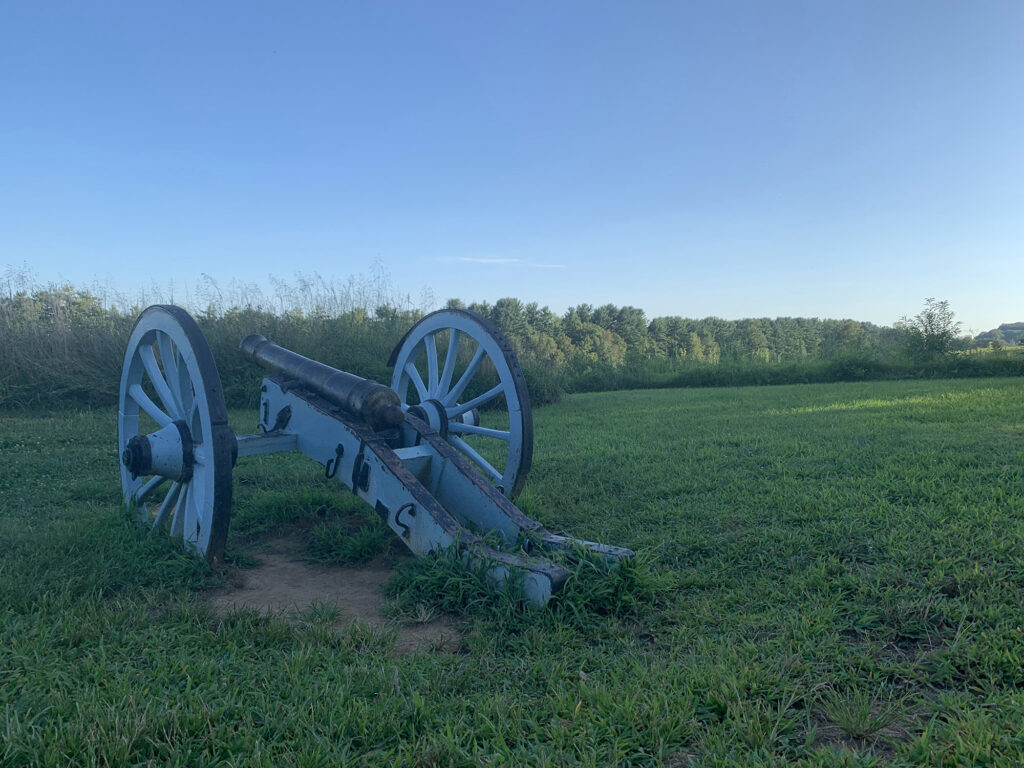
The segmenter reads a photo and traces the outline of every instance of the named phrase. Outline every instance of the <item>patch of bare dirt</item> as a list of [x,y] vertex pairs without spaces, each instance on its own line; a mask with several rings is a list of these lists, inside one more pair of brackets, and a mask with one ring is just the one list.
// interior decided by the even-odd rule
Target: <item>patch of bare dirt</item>
[[335,627],[343,629],[358,619],[373,627],[396,632],[394,655],[403,655],[417,651],[451,652],[457,649],[462,635],[454,625],[443,617],[436,617],[424,622],[410,624],[396,621],[384,614],[382,585],[392,576],[392,568],[380,557],[362,566],[352,567],[331,566],[306,562],[301,559],[302,543],[294,537],[268,541],[263,551],[254,555],[259,565],[239,572],[236,584],[210,598],[213,607],[221,616],[234,608],[248,608],[262,613],[280,615],[287,619],[297,619],[314,604],[334,605],[341,613]]

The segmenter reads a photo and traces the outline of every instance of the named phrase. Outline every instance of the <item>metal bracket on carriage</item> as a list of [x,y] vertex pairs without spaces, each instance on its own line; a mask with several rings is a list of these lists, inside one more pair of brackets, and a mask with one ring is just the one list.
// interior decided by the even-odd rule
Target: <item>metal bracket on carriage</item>
[[291,418],[291,410],[290,406],[286,406],[277,412],[274,423],[270,428],[266,430],[269,433],[280,432],[286,428]]

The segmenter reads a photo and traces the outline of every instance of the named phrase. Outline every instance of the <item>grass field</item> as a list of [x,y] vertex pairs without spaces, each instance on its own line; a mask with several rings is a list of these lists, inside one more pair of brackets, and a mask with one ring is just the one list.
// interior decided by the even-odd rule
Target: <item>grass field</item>
[[[316,464],[279,457],[248,460],[238,468],[229,566],[218,573],[180,552],[177,544],[140,533],[119,506],[113,412],[0,415],[0,763],[7,765],[447,765],[721,766],[1021,765],[1024,754],[1024,380],[991,379],[606,393],[574,396],[536,413],[537,457],[520,506],[556,531],[630,547],[641,553],[633,564],[616,570],[581,561],[565,594],[540,613],[483,590],[479,578],[446,560],[399,562],[388,606],[400,622],[448,609],[463,632],[456,651],[395,654],[395,633],[360,625],[337,629],[331,606],[314,606],[296,621],[239,609],[221,617],[208,599],[254,563],[261,542],[285,529],[300,532],[311,560],[353,562],[391,547],[343,487],[329,485]],[[232,420],[238,433],[253,431],[256,413],[237,413]]]

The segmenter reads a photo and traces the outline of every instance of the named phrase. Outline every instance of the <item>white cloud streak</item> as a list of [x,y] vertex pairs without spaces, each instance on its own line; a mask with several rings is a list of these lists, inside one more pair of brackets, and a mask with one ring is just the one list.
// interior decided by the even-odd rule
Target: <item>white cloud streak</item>
[[449,257],[441,259],[443,261],[450,261],[468,263],[493,264],[511,264],[522,263],[522,260],[517,258],[497,258],[475,257]]

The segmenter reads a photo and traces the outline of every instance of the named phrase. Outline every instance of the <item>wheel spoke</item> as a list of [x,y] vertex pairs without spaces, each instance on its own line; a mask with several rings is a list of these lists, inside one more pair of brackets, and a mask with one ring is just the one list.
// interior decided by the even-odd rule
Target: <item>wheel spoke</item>
[[439,395],[447,391],[451,383],[458,354],[459,344],[460,344],[459,333],[457,329],[451,328],[449,331],[449,342],[444,367],[441,374],[435,394]]
[[186,422],[189,427],[193,440],[195,444],[201,443],[205,438],[202,427],[202,421],[198,403],[193,402]]
[[178,497],[174,505],[172,515],[170,527],[170,536],[175,537],[183,534],[184,526],[184,507],[190,495],[191,483],[183,483],[181,487]]
[[463,439],[449,435],[452,443],[454,445],[485,472],[490,478],[496,482],[502,481],[502,475]]
[[177,372],[178,382],[178,389],[181,400],[183,414],[189,415],[193,407],[195,399],[192,382],[189,372],[180,348],[177,348],[175,356],[175,368]]
[[174,420],[161,410],[149,397],[138,383],[130,385],[128,392],[129,396],[151,417],[162,427],[166,426],[172,423]]
[[175,418],[181,418],[182,414],[179,410],[178,404],[157,362],[152,346],[143,344],[138,350],[139,356],[164,408]]
[[198,544],[199,522],[197,502],[194,493],[189,496],[186,502],[184,518],[184,527],[183,534],[185,543],[193,545]]
[[447,408],[453,406],[466,387],[470,382],[477,371],[484,356],[485,352],[483,345],[479,344],[469,364],[459,380],[453,388],[441,400],[442,404]]
[[428,391],[419,373],[412,362],[408,362],[405,367],[405,371],[414,385],[421,402],[424,402],[429,399]]
[[504,392],[504,386],[500,383],[483,394],[465,403],[459,404],[445,409],[449,419],[453,419],[493,399]]
[[138,504],[145,502],[148,497],[156,487],[160,485],[166,478],[160,475],[156,475],[145,483],[134,496]]
[[484,436],[493,438],[507,442],[511,442],[511,432],[481,427],[476,425],[464,424],[458,421],[449,423],[448,428],[449,434],[454,433],[471,434]]
[[427,379],[428,397],[432,397],[437,394],[439,374],[438,373],[438,364],[436,342],[434,334],[430,334],[425,337],[424,344],[426,350],[427,362]]
[[152,524],[151,530],[155,531],[160,528],[166,519],[168,512],[177,501],[182,485],[179,481],[175,481],[172,485],[162,503]]
[[181,392],[181,380],[174,348],[170,337],[162,333],[157,333],[157,346],[165,377],[178,408],[179,418],[183,417],[186,412]]

